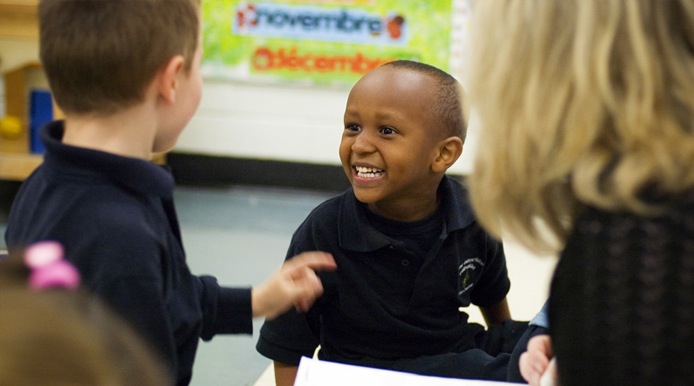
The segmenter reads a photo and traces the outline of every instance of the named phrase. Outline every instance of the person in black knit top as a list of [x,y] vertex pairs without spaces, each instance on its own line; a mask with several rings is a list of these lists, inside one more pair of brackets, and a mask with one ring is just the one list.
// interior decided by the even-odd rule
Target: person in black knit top
[[551,284],[548,310],[550,335],[532,339],[521,361],[521,371],[531,385],[537,385],[552,356],[556,358],[556,381],[562,385],[694,385],[694,194],[694,7],[690,0],[578,1],[552,0],[498,1],[477,1],[470,80],[471,107],[480,114],[481,137],[471,181],[471,202],[483,226],[495,235],[512,235],[534,250],[559,252],[560,258]]

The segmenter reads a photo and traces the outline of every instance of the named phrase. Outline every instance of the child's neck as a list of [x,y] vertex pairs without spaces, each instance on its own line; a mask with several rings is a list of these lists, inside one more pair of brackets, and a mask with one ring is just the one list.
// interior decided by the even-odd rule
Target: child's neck
[[123,156],[143,159],[147,160],[151,159],[156,123],[144,106],[139,105],[107,116],[91,115],[65,116],[65,129],[62,142],[68,145],[98,150]]
[[376,203],[368,204],[368,208],[374,213],[380,216],[393,220],[401,222],[413,222],[422,220],[434,213],[439,208],[439,201],[437,196],[435,193],[430,200],[413,199],[413,200],[406,202],[400,202],[392,204]]

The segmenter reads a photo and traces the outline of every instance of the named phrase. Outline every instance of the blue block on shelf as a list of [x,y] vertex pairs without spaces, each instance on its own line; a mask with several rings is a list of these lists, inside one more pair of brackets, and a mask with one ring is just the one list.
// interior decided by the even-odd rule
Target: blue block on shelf
[[39,132],[42,127],[53,119],[53,104],[50,91],[46,90],[32,90],[30,96],[30,114],[29,118],[30,138],[30,151],[33,153],[44,153],[45,149],[39,137]]

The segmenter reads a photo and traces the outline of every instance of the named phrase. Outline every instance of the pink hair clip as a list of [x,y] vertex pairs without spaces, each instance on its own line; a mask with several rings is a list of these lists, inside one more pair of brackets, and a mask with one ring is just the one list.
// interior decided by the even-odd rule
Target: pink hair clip
[[25,263],[31,270],[29,281],[30,288],[34,290],[41,290],[54,287],[70,289],[74,289],[79,286],[80,280],[80,275],[76,268],[68,262],[64,260],[64,251],[62,245],[54,241],[44,241],[32,245],[27,248],[24,253],[24,259]]

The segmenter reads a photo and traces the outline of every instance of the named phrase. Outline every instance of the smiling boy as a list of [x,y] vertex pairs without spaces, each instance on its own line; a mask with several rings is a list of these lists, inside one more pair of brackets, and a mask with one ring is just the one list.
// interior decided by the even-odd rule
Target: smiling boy
[[[295,232],[287,255],[288,259],[299,251],[318,249],[332,253],[339,267],[338,271],[320,274],[326,292],[306,315],[291,311],[263,325],[257,347],[260,353],[274,360],[277,386],[292,385],[301,356],[310,356],[320,344],[319,358],[338,362],[449,377],[506,380],[510,353],[528,323],[511,321],[506,298],[510,285],[502,246],[480,228],[467,201],[467,189],[444,174],[461,155],[466,128],[461,105],[461,90],[457,80],[433,66],[411,61],[394,61],[377,68],[356,82],[349,95],[344,116],[344,129],[339,150],[340,159],[351,186],[346,192],[319,205]],[[468,322],[468,315],[459,309],[471,304],[479,305],[489,329]]]
[[[461,138],[455,135],[456,126],[450,125],[439,125],[433,111],[422,106],[422,100],[436,100],[437,87],[431,78],[414,71],[393,70],[398,65],[393,64],[369,74],[354,86],[348,100],[344,117],[345,127],[339,152],[344,170],[359,201],[366,204],[371,212],[393,220],[405,222],[418,221],[432,214],[438,205],[437,191],[444,172],[461,155],[463,143]],[[460,107],[456,106],[453,111],[460,112]],[[457,99],[452,98],[450,102],[457,103]],[[458,125],[462,125],[462,116]]]

